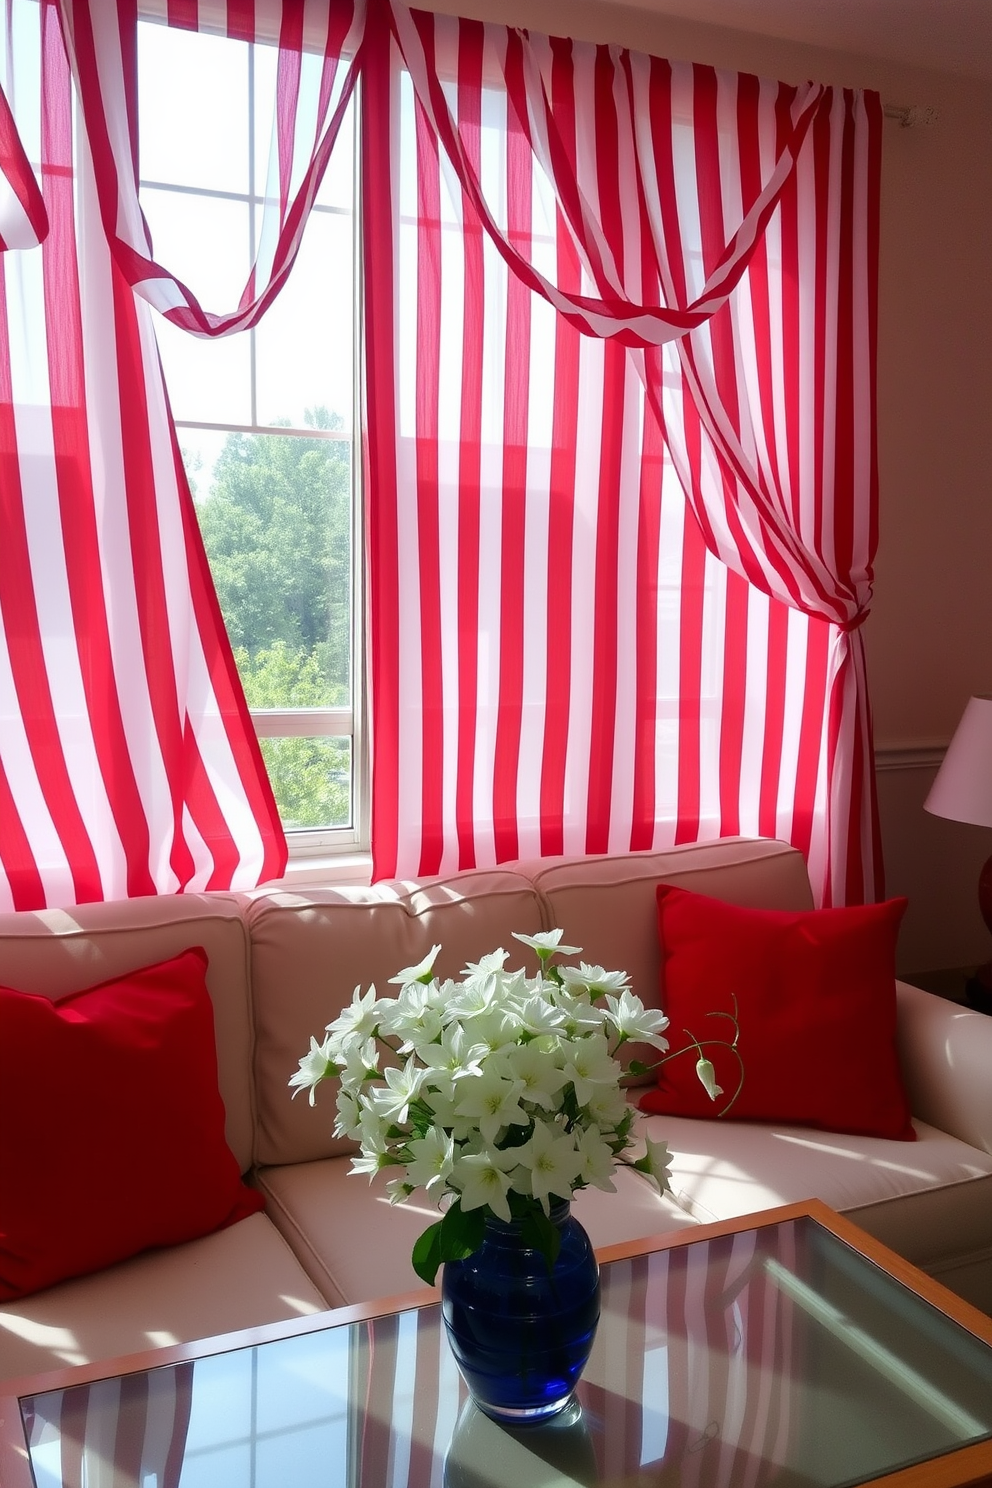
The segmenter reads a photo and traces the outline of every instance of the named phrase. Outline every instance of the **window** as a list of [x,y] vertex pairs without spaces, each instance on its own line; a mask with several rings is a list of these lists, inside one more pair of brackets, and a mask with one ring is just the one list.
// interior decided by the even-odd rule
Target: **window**
[[[157,317],[156,327],[172,409],[217,592],[284,826],[294,855],[364,844],[367,839],[362,727],[361,597],[355,463],[355,308],[354,111],[331,158],[289,280],[256,328],[215,340],[196,338]],[[227,311],[238,302],[262,233],[275,85],[276,48],[144,21],[139,26],[141,202],[159,259],[170,264],[208,310]],[[183,111],[175,110],[175,78],[182,77]]]

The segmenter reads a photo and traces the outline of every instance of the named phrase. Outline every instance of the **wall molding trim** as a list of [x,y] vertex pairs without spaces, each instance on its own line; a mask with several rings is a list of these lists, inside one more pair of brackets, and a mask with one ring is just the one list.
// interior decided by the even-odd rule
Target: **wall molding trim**
[[884,771],[921,769],[936,770],[942,762],[947,748],[946,744],[923,745],[883,746],[875,748],[874,758],[876,772]]

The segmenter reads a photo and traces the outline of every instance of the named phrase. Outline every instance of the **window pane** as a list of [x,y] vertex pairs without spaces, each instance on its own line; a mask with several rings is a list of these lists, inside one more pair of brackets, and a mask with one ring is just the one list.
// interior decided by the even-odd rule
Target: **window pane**
[[[255,710],[352,708],[352,455],[354,311],[353,194],[355,134],[352,110],[343,128],[290,278],[256,329],[217,339],[194,337],[156,316],[156,327],[177,430],[214,580],[249,706]],[[269,46],[246,47],[219,37],[142,25],[140,86],[142,179],[164,183],[140,191],[157,259],[186,283],[206,310],[227,313],[236,307],[250,272],[254,238],[261,234],[276,87],[277,49]],[[288,727],[290,733],[260,741],[283,822],[288,830],[353,829],[352,740],[347,736],[300,735],[290,721],[268,719],[267,729]],[[304,86],[297,126],[306,134],[308,100]],[[303,66],[319,75],[323,59],[305,56]],[[249,430],[271,426],[271,436]]]
[[203,308],[220,313],[236,310],[251,269],[249,211],[248,204],[231,200],[142,187],[140,201],[151,231],[156,260],[183,281],[193,291]]
[[262,739],[260,744],[284,828],[290,830],[346,827],[352,825],[351,742],[348,738],[302,738]]
[[245,193],[250,189],[248,171],[248,135],[244,124],[248,116],[248,45],[222,37],[144,22],[138,26],[140,121],[140,171],[143,179]]
[[[251,422],[250,342],[246,334],[211,340],[201,339],[173,326],[163,318],[156,316],[155,327],[174,419],[198,422],[246,424]],[[186,442],[184,430],[180,442]]]
[[[190,472],[196,485],[197,511],[219,598],[250,708],[350,706],[351,546],[351,446],[345,441],[284,435],[262,436],[228,433],[205,474],[210,446],[190,438],[196,431],[180,430],[180,440],[191,463],[198,452],[202,463]],[[316,426],[329,416],[320,409]]]
[[258,418],[260,425],[288,421],[297,427],[304,425],[306,410],[321,406],[339,417],[339,427],[350,431],[352,416],[353,358],[353,308],[352,217],[315,212],[311,214],[297,261],[284,288],[256,329]]
[[353,202],[354,176],[354,127],[355,109],[352,101],[344,118],[334,150],[329,161],[316,198],[317,204],[335,207],[351,211]]

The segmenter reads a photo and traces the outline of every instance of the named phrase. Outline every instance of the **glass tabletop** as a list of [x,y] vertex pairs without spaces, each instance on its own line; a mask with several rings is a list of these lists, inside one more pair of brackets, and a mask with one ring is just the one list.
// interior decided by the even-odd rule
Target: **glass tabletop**
[[808,1216],[609,1263],[602,1270],[603,1310],[594,1350],[572,1406],[551,1423],[511,1430],[493,1424],[470,1403],[445,1339],[437,1306],[429,1306],[129,1375],[23,1398],[21,1406],[37,1488],[79,1488],[110,1481],[118,1488],[457,1488],[631,1488],[657,1484],[683,1488],[842,1488],[992,1437],[992,1349]]

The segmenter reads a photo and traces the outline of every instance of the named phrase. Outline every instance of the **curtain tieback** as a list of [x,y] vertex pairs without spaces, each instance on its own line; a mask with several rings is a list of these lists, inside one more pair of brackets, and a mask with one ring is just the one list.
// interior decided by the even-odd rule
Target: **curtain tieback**
[[855,631],[861,627],[870,613],[870,609],[867,605],[861,608],[849,620],[835,622],[839,630],[845,633],[850,633]]

